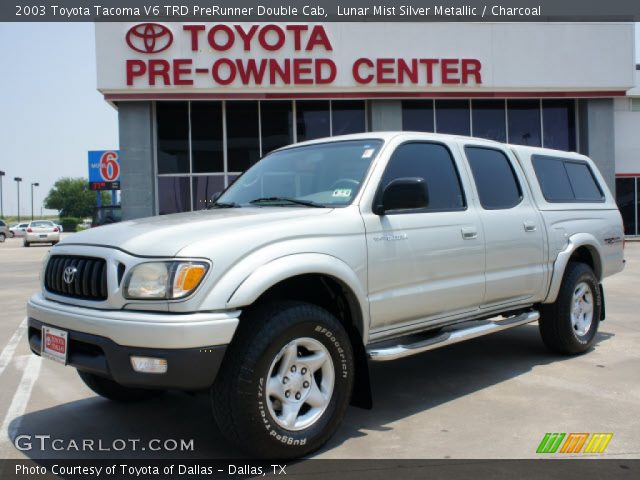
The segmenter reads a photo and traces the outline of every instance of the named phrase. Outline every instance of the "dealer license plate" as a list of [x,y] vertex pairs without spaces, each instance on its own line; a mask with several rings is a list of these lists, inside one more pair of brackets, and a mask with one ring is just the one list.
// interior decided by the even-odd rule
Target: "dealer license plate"
[[63,364],[66,364],[67,360],[68,346],[68,332],[55,328],[47,326],[42,326],[42,340],[41,355],[46,358],[50,359]]

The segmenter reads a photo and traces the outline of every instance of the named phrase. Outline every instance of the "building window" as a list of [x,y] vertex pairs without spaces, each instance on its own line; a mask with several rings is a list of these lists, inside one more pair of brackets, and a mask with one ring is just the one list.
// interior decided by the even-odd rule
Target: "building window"
[[158,173],[163,174],[190,173],[189,145],[189,139],[188,102],[167,102],[157,104],[157,149]]
[[337,100],[331,102],[331,136],[359,133],[364,132],[366,128],[365,117],[365,101]]
[[402,100],[402,128],[406,131],[434,132],[434,113],[433,100]]
[[261,127],[261,144],[263,156],[276,149],[293,143],[293,110],[291,101],[264,101],[260,103]]
[[225,187],[224,184],[224,175],[199,175],[192,177],[193,210],[201,210],[207,208],[212,203],[214,195],[223,191]]
[[330,136],[331,131],[330,126],[330,101],[296,101],[297,142]]
[[470,104],[469,100],[435,100],[436,119],[435,124],[436,132],[441,133],[463,135],[471,135],[470,122]]
[[254,101],[227,101],[226,106],[227,146],[227,157],[228,171],[233,172],[242,172],[258,161],[260,157],[260,144],[258,110],[258,102]]
[[543,139],[544,147],[568,151],[575,151],[576,147],[575,138],[576,138],[575,111],[575,100],[542,100],[543,132]]
[[222,102],[192,102],[190,105],[191,145],[193,168],[193,172],[197,173],[224,172],[223,133],[223,125]]
[[533,146],[541,146],[541,127],[540,104],[540,100],[508,100],[507,104],[508,114],[508,128],[509,142],[513,144]]
[[158,194],[159,214],[166,214],[190,211],[191,207],[189,176],[160,176],[158,179]]
[[638,225],[640,222],[640,182],[637,177],[618,177],[616,180],[616,201],[622,216],[624,227],[624,234],[630,236],[636,236],[640,234],[640,229]]
[[472,100],[472,135],[476,137],[489,139],[501,142],[506,142],[506,125],[505,104],[505,100]]

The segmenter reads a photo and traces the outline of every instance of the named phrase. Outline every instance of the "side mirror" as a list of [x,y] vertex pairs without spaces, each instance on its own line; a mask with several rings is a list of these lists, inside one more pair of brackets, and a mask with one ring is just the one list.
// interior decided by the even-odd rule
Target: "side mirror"
[[377,215],[384,215],[386,211],[399,210],[408,210],[424,208],[428,205],[428,190],[424,178],[415,177],[393,179],[385,188],[374,207],[374,213]]

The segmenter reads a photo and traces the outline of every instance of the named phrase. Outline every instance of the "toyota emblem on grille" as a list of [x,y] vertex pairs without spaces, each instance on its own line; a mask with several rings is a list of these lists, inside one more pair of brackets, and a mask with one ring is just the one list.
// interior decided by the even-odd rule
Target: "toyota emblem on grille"
[[75,266],[69,266],[64,269],[63,275],[63,279],[65,283],[65,284],[69,285],[74,282],[75,276],[78,270]]

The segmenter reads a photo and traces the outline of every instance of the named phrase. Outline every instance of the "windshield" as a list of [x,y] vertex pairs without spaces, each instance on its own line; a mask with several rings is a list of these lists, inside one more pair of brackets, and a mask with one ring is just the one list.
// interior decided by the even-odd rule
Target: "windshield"
[[348,205],[357,194],[367,171],[383,142],[376,139],[366,140],[338,141],[291,148],[269,154],[239,177],[216,202],[213,206],[244,206],[248,205],[289,206],[293,205],[331,207]]

